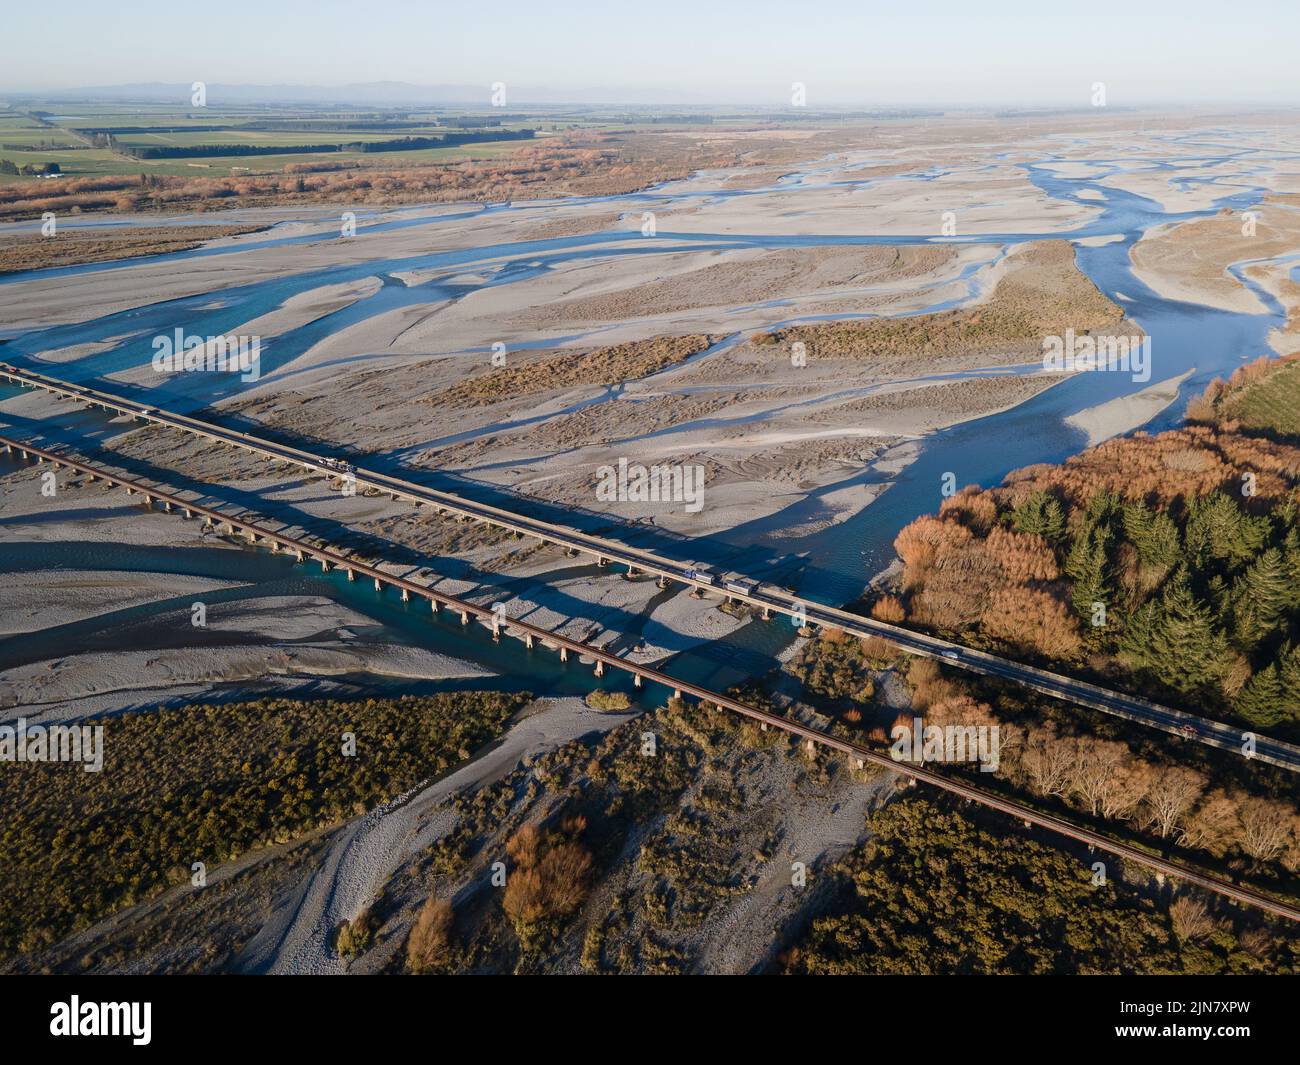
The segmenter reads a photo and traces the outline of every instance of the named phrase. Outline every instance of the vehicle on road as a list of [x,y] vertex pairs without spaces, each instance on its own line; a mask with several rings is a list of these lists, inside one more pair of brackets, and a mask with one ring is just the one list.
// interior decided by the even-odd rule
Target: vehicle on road
[[716,582],[716,578],[707,568],[695,565],[685,571],[685,575],[686,579],[693,580],[709,585],[714,585]]

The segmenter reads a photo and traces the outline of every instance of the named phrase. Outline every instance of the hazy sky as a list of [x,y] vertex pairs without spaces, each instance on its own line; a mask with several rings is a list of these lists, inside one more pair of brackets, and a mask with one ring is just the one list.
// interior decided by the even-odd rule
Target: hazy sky
[[491,0],[345,3],[334,0],[119,0],[63,0],[50,8],[30,3],[10,5],[0,30],[0,90],[34,90],[143,82],[335,85],[390,80],[426,85],[478,84],[506,83],[517,102],[526,102],[529,89],[571,90],[615,102],[698,99],[702,102],[788,103],[794,81],[807,85],[807,104],[991,103],[1033,106],[1088,102],[1093,82],[1105,82],[1109,103],[1300,102],[1300,3],[1295,0],[1146,0],[1065,2],[1004,0],[840,0],[789,2],[713,0]]

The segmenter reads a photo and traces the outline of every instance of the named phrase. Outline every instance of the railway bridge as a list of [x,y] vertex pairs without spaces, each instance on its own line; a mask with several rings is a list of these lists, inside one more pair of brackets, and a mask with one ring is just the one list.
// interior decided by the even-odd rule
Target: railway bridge
[[846,755],[855,771],[872,765],[897,773],[913,784],[922,783],[1047,831],[1149,869],[1159,877],[1174,877],[1229,899],[1293,921],[1300,921],[1300,908],[1252,888],[1177,863],[970,784],[960,778],[911,762],[899,761],[879,751],[640,664],[629,662],[599,647],[563,636],[519,619],[505,618],[501,612],[394,574],[301,537],[270,528],[263,520],[245,513],[235,516],[167,489],[130,478],[90,462],[0,435],[0,452],[83,475],[90,482],[124,490],[148,508],[195,520],[254,545],[294,554],[299,563],[319,562],[323,570],[338,569],[373,581],[376,591],[394,587],[404,601],[426,599],[435,614],[444,608],[458,613],[464,626],[475,620],[490,628],[494,639],[506,636],[519,639],[530,652],[540,647],[556,650],[563,662],[571,655],[590,663],[597,678],[610,668],[630,673],[637,688],[648,682],[672,691],[674,698],[691,697],[757,723],[760,729],[781,731],[799,741],[810,754],[820,749]]
[[276,462],[288,463],[316,476],[353,478],[355,485],[468,521],[477,521],[591,557],[602,567],[617,562],[630,574],[652,574],[664,588],[674,583],[689,587],[695,596],[716,593],[755,607],[764,619],[780,613],[802,626],[834,627],[857,637],[878,637],[911,654],[942,660],[945,665],[1005,680],[1065,702],[1117,716],[1191,741],[1228,751],[1300,773],[1300,747],[1127,693],[1120,692],[951,641],[808,600],[788,590],[741,575],[716,575],[695,563],[667,558],[663,555],[386,474],[190,416],[176,414],[99,389],[69,382],[0,362],[0,379],[21,387],[39,389],[58,398],[187,433],[223,446],[235,447]]

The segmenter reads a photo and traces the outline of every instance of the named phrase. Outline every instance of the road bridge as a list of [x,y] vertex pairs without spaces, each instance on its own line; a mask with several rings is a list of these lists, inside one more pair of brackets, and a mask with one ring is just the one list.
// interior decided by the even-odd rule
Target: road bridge
[[494,639],[504,634],[522,641],[530,652],[540,646],[558,650],[562,662],[573,655],[592,664],[595,676],[603,676],[607,667],[630,673],[637,688],[648,682],[672,691],[675,698],[692,697],[755,722],[763,730],[776,729],[801,741],[810,753],[820,748],[846,755],[854,769],[861,771],[869,764],[898,773],[913,782],[926,784],[1105,853],[1142,865],[1160,876],[1174,877],[1238,902],[1293,921],[1300,921],[1300,909],[1250,887],[1202,872],[974,786],[958,778],[912,762],[900,761],[879,751],[672,676],[649,666],[629,662],[606,650],[503,615],[500,611],[448,594],[299,537],[268,527],[263,521],[244,512],[236,517],[173,491],[118,474],[99,465],[0,435],[0,451],[78,473],[112,488],[123,488],[150,509],[160,505],[164,512],[196,519],[246,539],[246,543],[294,553],[300,563],[319,562],[324,570],[335,568],[373,580],[377,592],[389,586],[398,590],[404,602],[423,597],[435,612],[445,608],[459,613],[463,625],[475,619],[492,629]]
[[594,558],[599,565],[620,564],[631,574],[651,574],[666,588],[672,581],[692,588],[692,594],[718,593],[757,608],[764,619],[780,613],[799,624],[838,628],[853,636],[882,638],[908,653],[940,660],[947,665],[981,675],[998,678],[1072,704],[1104,712],[1202,744],[1233,752],[1295,772],[1300,770],[1300,746],[1186,712],[954,642],[801,598],[788,590],[741,575],[716,575],[692,562],[685,562],[420,484],[193,417],[172,413],[120,396],[0,362],[0,379],[119,415],[178,430],[322,476],[352,478],[357,486],[467,520],[478,521]]

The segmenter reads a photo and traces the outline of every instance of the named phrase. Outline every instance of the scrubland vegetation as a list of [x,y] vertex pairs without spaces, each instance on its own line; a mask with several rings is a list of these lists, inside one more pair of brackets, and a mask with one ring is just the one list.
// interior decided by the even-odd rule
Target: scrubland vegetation
[[1210,911],[1198,895],[1149,898],[1112,874],[1096,885],[1091,860],[1039,842],[1002,824],[986,824],[980,815],[943,798],[918,796],[895,801],[869,818],[870,839],[836,867],[842,890],[828,913],[815,919],[806,937],[786,955],[786,972],[819,974],[1088,973],[1215,973],[1294,972],[1300,969],[1300,942],[1286,929],[1239,910]]
[[[672,700],[670,705],[619,726],[597,740],[572,742],[523,766],[502,781],[456,799],[458,825],[385,890],[385,899],[409,898],[415,914],[400,967],[407,972],[683,972],[694,966],[710,921],[749,890],[774,853],[778,831],[768,796],[759,787],[762,772],[777,772],[772,788],[783,804],[789,797],[787,774],[822,780],[822,768],[801,758],[789,759],[794,743],[718,709]],[[504,887],[491,883],[491,865],[500,860],[508,868]],[[400,924],[400,909],[386,915]]]
[[[763,342],[787,345],[803,341],[811,358],[922,358],[985,353],[1006,357],[1013,353],[1040,352],[1043,335],[1061,335],[1070,327],[1076,334],[1113,332],[1123,321],[1123,310],[1100,293],[1088,278],[1075,268],[1073,248],[1065,241],[1043,241],[1013,259],[988,301],[969,307],[922,315],[829,322],[791,327],[760,337]],[[1133,323],[1123,323],[1126,334],[1141,332]]]
[[0,273],[6,273],[170,253],[195,248],[210,240],[258,231],[264,227],[255,225],[146,227],[86,230],[64,229],[51,236],[21,236],[0,238]]
[[1231,425],[1249,432],[1259,432],[1281,438],[1300,439],[1300,356],[1293,355],[1278,359],[1263,357],[1238,369],[1226,382],[1216,379],[1204,393],[1189,405],[1188,419],[1225,426]]
[[563,351],[493,369],[458,382],[431,395],[425,402],[438,406],[475,407],[549,391],[588,385],[615,385],[638,379],[661,370],[709,347],[716,338],[697,334],[682,336],[661,336],[609,346],[582,353]]
[[[527,702],[527,695],[471,692],[353,702],[272,699],[246,703],[168,708],[88,722],[104,725],[104,768],[90,774],[74,763],[25,763],[0,774],[0,801],[8,814],[0,841],[0,891],[6,903],[0,922],[0,957],[32,951],[191,877],[192,863],[203,862],[208,871],[253,849],[289,841],[312,830],[359,814],[457,763],[499,732],[506,720]],[[355,737],[355,755],[344,754],[348,732]]]

